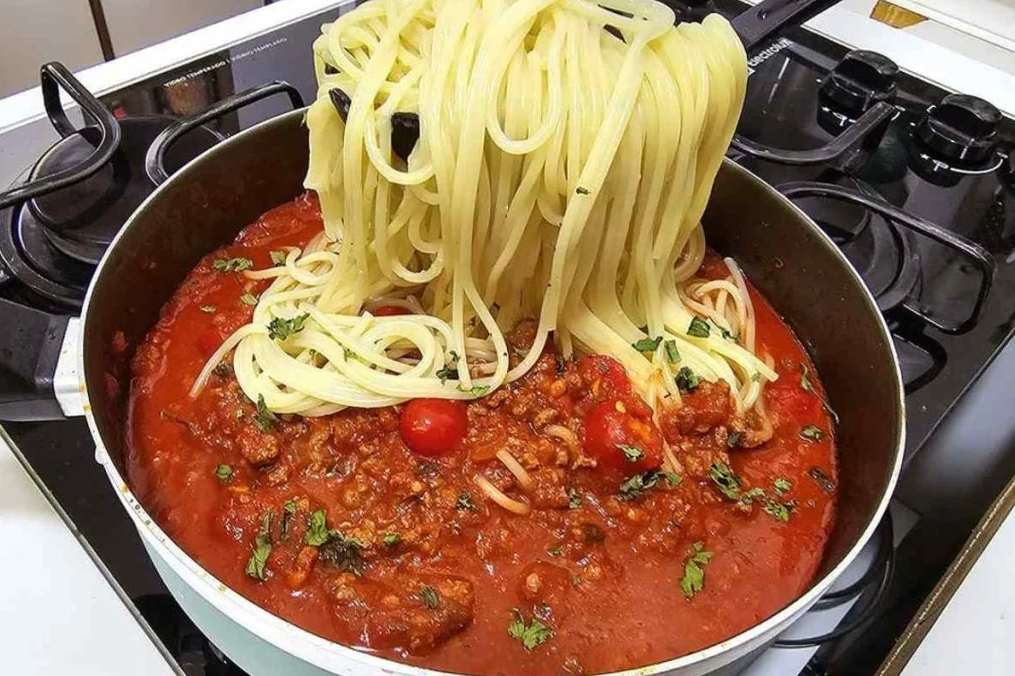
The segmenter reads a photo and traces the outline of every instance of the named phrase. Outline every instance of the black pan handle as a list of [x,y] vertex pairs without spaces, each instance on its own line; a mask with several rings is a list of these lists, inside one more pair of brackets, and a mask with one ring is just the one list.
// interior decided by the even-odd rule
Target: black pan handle
[[764,44],[771,36],[787,27],[797,27],[830,7],[837,4],[839,0],[763,0],[761,2],[735,17],[731,22],[734,29],[741,39],[749,56]]
[[962,334],[976,325],[992,285],[996,264],[987,250],[974,242],[941,227],[916,215],[910,214],[881,198],[832,183],[801,181],[787,183],[777,186],[777,190],[787,197],[826,197],[852,203],[869,209],[888,220],[896,223],[951,249],[972,262],[979,272],[980,280],[976,299],[969,316],[964,320],[956,322],[943,322],[917,309],[909,301],[903,304],[904,308],[919,319],[947,334]]
[[0,208],[60,189],[83,180],[94,174],[109,161],[118,147],[122,136],[120,127],[115,117],[59,62],[50,62],[40,68],[40,79],[45,109],[54,128],[63,138],[78,132],[64,112],[61,102],[60,89],[64,90],[80,107],[87,123],[99,129],[99,141],[94,150],[78,165],[61,170],[43,178],[19,185],[0,195]]
[[212,120],[270,96],[283,93],[287,95],[294,109],[302,108],[305,104],[297,88],[283,81],[276,81],[237,93],[214,104],[198,114],[175,121],[163,130],[154,140],[146,153],[145,166],[148,177],[157,187],[170,178],[165,166],[165,156],[169,148],[181,137],[188,132]]

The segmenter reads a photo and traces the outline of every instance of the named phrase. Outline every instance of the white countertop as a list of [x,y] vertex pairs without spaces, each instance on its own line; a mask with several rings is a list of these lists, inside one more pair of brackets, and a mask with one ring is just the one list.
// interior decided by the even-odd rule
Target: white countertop
[[0,550],[0,634],[3,647],[3,672],[20,676],[70,674],[77,676],[128,674],[155,676],[175,672],[83,547],[84,545],[45,496],[10,446],[4,434],[0,433],[0,540],[4,545]]

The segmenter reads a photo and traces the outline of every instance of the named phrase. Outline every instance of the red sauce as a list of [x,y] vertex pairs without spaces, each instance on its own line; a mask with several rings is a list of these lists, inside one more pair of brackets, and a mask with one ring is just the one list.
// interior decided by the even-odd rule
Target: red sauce
[[[256,424],[257,409],[240,392],[228,368],[222,368],[196,400],[186,394],[205,361],[231,331],[249,321],[253,310],[240,299],[244,293],[258,294],[267,284],[215,269],[214,259],[249,258],[257,268],[268,266],[272,249],[305,243],[321,226],[316,200],[305,197],[272,210],[242,232],[234,243],[207,256],[185,280],[134,357],[131,395],[128,472],[130,485],[163,529],[188,553],[226,584],[265,608],[319,635],[401,661],[452,671],[500,673],[600,672],[650,664],[701,649],[749,628],[798,597],[813,579],[834,518],[836,462],[831,421],[820,403],[823,393],[812,363],[788,327],[753,288],[759,350],[772,354],[780,378],[765,389],[771,437],[757,418],[733,416],[726,387],[703,382],[661,417],[660,426],[644,428],[640,401],[619,365],[602,356],[566,363],[548,351],[526,377],[466,406],[466,435],[432,458],[411,452],[399,431],[402,408],[351,410],[316,420],[281,415],[265,429]],[[590,467],[583,420],[606,401],[633,417],[600,434],[633,434],[650,447],[655,434],[664,436],[680,463],[680,478],[643,474],[650,486],[624,495],[620,485],[634,472],[650,472],[658,463],[656,448],[628,468],[611,460]],[[473,482],[477,473],[533,510],[525,517],[510,513],[487,498]],[[530,628],[535,618],[553,634],[530,650],[508,632],[515,608]],[[702,588],[689,597],[680,585],[695,544],[713,555],[704,563]],[[266,513],[271,513],[270,550],[259,578],[246,572]],[[526,492],[494,456],[506,448],[526,467],[535,484]],[[323,547],[312,546],[311,514],[322,509],[333,535]],[[724,464],[741,480],[732,497],[723,494],[711,474]],[[550,432],[556,426],[570,428],[579,444],[575,449]],[[723,276],[719,259],[709,256],[702,271],[707,276]],[[514,345],[523,347],[531,328],[523,324],[510,336]],[[808,424],[823,430],[821,438],[800,436]],[[766,497],[738,498],[760,488]],[[216,474],[223,464],[232,472],[226,479]]]

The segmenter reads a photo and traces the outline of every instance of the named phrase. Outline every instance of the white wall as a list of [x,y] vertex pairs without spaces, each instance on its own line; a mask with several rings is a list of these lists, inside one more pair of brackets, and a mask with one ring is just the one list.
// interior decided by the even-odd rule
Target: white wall
[[39,67],[47,61],[60,60],[73,71],[102,62],[102,55],[87,0],[0,0],[0,97],[37,85]]
[[114,52],[119,56],[235,15],[264,5],[261,0],[102,0]]

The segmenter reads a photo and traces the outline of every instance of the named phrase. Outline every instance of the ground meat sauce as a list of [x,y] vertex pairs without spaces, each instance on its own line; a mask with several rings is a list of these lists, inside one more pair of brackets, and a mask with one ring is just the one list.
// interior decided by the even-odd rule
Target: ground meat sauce
[[[131,390],[129,485],[169,535],[217,578],[264,608],[324,637],[405,662],[452,671],[495,673],[599,672],[655,663],[714,644],[763,620],[797,597],[815,575],[834,516],[836,465],[832,427],[815,370],[800,344],[768,304],[752,289],[759,350],[773,355],[780,378],[764,390],[768,419],[735,416],[726,387],[701,381],[654,425],[619,364],[601,355],[568,362],[547,351],[527,376],[467,405],[466,435],[451,453],[430,457],[409,451],[398,430],[403,407],[344,411],[321,419],[266,415],[240,391],[226,360],[196,400],[187,394],[204,362],[230,332],[249,321],[253,308],[242,299],[263,290],[268,282],[248,280],[215,259],[249,258],[257,269],[271,265],[271,251],[305,242],[321,228],[317,202],[306,195],[269,212],[242,232],[234,243],[207,256],[182,284],[135,355]],[[647,450],[627,467],[590,452],[585,427],[602,424],[604,411],[619,420],[620,433],[639,433]],[[477,474],[533,509],[524,517],[509,512],[488,499],[473,480]],[[527,493],[494,454],[509,449],[534,480]],[[654,438],[664,437],[680,463],[678,474],[661,472]],[[533,329],[524,322],[509,335],[516,353],[522,353]],[[723,276],[721,261],[708,257],[703,275]]]

